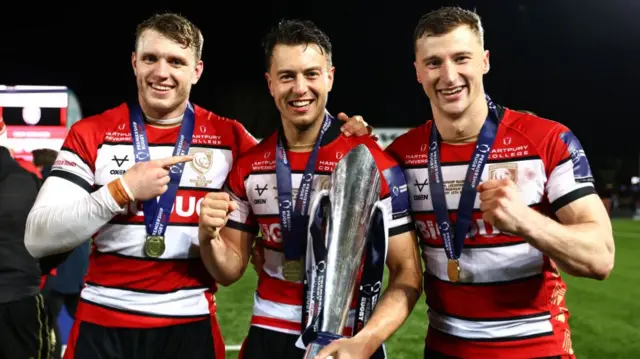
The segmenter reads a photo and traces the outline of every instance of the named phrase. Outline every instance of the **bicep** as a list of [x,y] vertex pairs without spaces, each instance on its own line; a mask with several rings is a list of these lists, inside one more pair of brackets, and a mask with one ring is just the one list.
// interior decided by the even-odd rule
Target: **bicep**
[[54,205],[58,206],[78,201],[79,200],[90,195],[90,193],[84,188],[76,183],[60,177],[48,177],[41,188],[33,207],[36,208],[48,207]]
[[567,225],[572,225],[592,223],[600,225],[605,230],[609,232],[611,231],[611,223],[607,212],[599,196],[595,194],[589,194],[589,195],[579,198],[571,202],[556,210],[555,215],[562,224]]
[[411,230],[389,237],[387,257],[387,265],[390,271],[398,271],[404,269],[416,270],[419,274],[421,271],[421,266],[417,243],[417,239],[415,231]]

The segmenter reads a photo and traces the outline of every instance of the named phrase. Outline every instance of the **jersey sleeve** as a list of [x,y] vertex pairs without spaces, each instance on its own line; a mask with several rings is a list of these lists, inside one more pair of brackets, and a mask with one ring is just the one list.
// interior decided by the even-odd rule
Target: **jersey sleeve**
[[235,137],[237,140],[237,145],[238,153],[241,155],[245,153],[255,146],[258,142],[246,129],[240,122],[234,120],[234,127]]
[[549,201],[554,212],[568,204],[584,196],[595,193],[594,179],[592,173],[586,154],[578,139],[569,129],[561,125],[557,125],[551,132],[543,144],[544,148],[542,149],[546,156],[545,166],[548,179],[545,190]]
[[247,196],[244,179],[239,162],[236,162],[233,167],[227,179],[225,186],[225,191],[230,195],[231,199],[238,204],[238,209],[230,213],[226,226],[235,229],[254,234],[257,234],[258,230],[257,223]]
[[51,169],[49,176],[62,178],[71,182],[79,186],[89,192],[91,192],[95,182],[95,164],[99,145],[96,140],[96,129],[92,128],[93,121],[89,121],[85,119],[80,121],[72,126],[63,144],[55,162]]
[[383,178],[388,187],[387,195],[382,196],[381,200],[386,212],[386,216],[391,221],[388,223],[389,233],[389,237],[391,237],[414,229],[412,218],[410,214],[410,205],[406,181],[402,167],[395,165],[382,171]]

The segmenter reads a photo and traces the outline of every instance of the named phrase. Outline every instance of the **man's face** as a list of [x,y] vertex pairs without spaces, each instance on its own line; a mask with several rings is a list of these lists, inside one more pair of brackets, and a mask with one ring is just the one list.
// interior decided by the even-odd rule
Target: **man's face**
[[201,60],[196,61],[195,52],[190,48],[185,48],[154,30],[149,29],[143,32],[138,41],[136,51],[132,56],[132,63],[137,83],[139,100],[147,116],[157,119],[175,118],[181,115],[184,110],[183,106],[188,100],[191,88],[199,79],[203,70],[203,64]]
[[314,44],[292,46],[279,44],[275,46],[270,69],[265,75],[267,79],[269,89],[283,120],[288,121],[298,128],[303,129],[312,125],[315,121],[323,118],[328,95],[331,90],[333,82],[334,68],[328,66],[327,57],[320,47]]
[[466,26],[461,26],[446,34],[439,36],[426,36],[416,40],[416,59],[414,63],[418,80],[430,100],[433,110],[453,118],[461,116],[472,103],[481,98],[484,102],[483,76],[489,71],[489,53],[483,49],[479,36]]

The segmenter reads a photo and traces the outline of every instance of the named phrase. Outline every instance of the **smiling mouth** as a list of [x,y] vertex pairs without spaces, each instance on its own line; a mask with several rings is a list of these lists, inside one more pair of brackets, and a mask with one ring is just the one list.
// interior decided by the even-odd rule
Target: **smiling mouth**
[[150,83],[149,86],[153,89],[159,91],[168,91],[172,89],[174,87],[170,86],[157,84],[154,84]]
[[447,89],[438,90],[440,93],[446,96],[454,95],[461,92],[465,87],[466,86],[460,86],[456,87]]
[[288,104],[293,107],[298,108],[302,108],[309,105],[314,101],[312,100],[295,100],[293,101],[289,101]]

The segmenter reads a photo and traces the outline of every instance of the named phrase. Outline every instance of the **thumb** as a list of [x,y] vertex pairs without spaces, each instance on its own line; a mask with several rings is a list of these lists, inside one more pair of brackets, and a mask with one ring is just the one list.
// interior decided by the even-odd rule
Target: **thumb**
[[322,349],[313,359],[326,359],[333,354],[337,352],[339,345],[339,340],[336,340],[331,343],[327,346]]
[[344,112],[340,112],[337,116],[337,120],[338,119],[342,121],[347,122],[349,118]]

